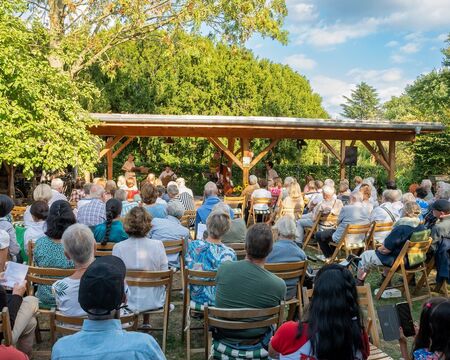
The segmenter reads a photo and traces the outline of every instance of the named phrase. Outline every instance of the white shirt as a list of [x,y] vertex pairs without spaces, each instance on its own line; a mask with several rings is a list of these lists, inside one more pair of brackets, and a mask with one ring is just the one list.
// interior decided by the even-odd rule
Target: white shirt
[[52,197],[48,203],[49,209],[51,206],[55,201],[62,200],[68,201],[66,196],[63,194],[53,189],[52,190]]
[[31,241],[34,243],[36,240],[45,235],[44,233],[46,229],[46,222],[44,221],[34,222],[34,221],[30,223],[29,223],[24,233],[24,248],[28,250],[28,242]]
[[[123,260],[128,270],[138,270],[159,271],[168,270],[168,261],[162,241],[146,238],[136,238],[132,237],[117,244],[113,247],[112,255],[119,257]],[[130,286],[130,295],[128,298],[128,307],[134,311],[144,311],[162,308],[165,301],[165,289],[163,286],[159,287],[144,287]]]
[[[400,212],[396,208],[393,203],[385,202],[379,206],[375,207],[370,215],[370,222],[384,223],[395,222],[400,218]],[[378,232],[374,233],[374,239],[376,242],[383,243],[385,239],[390,232],[391,231],[384,231],[382,232]]]
[[52,286],[52,292],[54,293],[56,302],[57,308],[63,315],[67,316],[71,316],[78,317],[87,315],[85,311],[81,307],[78,301],[78,296],[80,283],[80,279],[72,279],[69,277],[56,281]]
[[[270,199],[273,197],[272,196],[271,192],[265,189],[256,189],[252,194],[251,198],[254,199],[268,198]],[[266,204],[256,204],[255,206],[254,204],[254,209],[260,211],[264,211],[269,209],[268,205]]]
[[189,194],[192,198],[193,196],[194,198],[193,191],[185,186],[180,187],[179,185],[179,192],[180,194],[185,192]]

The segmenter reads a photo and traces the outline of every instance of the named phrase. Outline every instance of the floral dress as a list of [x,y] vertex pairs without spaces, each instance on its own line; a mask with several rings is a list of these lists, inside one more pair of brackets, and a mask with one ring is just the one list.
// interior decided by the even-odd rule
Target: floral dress
[[429,349],[424,348],[422,349],[415,350],[413,354],[414,360],[438,360],[442,359],[442,355],[441,355],[436,352],[431,352],[427,350]]
[[[72,261],[67,259],[64,253],[64,249],[62,243],[53,241],[48,236],[43,236],[36,241],[34,249],[34,260],[37,267],[52,268],[60,268],[65,269],[74,268],[74,265]],[[49,285],[38,285],[38,289],[36,295],[39,300],[41,307],[49,308],[57,306],[52,291],[52,287]]]
[[[196,240],[191,242],[188,247],[188,251],[186,257],[186,263],[188,268],[192,270],[209,271],[216,271],[222,262],[229,261],[236,261],[237,259],[234,250],[222,244],[214,244],[204,240]],[[216,290],[215,286],[200,286],[192,285],[190,288],[190,297],[192,301],[201,304],[215,305],[215,298]]]

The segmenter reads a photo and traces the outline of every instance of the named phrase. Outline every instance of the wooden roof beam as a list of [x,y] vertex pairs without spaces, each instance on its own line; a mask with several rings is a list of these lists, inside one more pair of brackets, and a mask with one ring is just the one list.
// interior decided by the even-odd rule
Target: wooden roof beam
[[99,158],[100,159],[109,152],[111,151],[111,150],[124,136],[119,135],[112,138],[108,139],[103,150],[100,151]]
[[129,144],[133,141],[135,137],[133,135],[132,137],[128,137],[128,139],[123,143],[121,145],[112,155],[112,159],[115,159]]
[[249,166],[249,169],[253,168],[256,165],[261,161],[263,157],[267,155],[270,150],[277,145],[279,141],[278,139],[271,140],[271,143],[256,156],[251,162]]
[[390,167],[388,163],[384,160],[383,156],[378,153],[372,146],[369,142],[365,140],[361,140],[361,141],[375,158],[388,172],[390,171]]
[[209,137],[208,140],[220,150],[239,167],[243,170],[243,165],[241,161],[235,156],[233,152],[229,150],[227,146],[226,147],[219,138],[215,138]]
[[321,141],[334,156],[340,163],[341,161],[341,157],[340,155],[334,148],[327,140],[322,139]]

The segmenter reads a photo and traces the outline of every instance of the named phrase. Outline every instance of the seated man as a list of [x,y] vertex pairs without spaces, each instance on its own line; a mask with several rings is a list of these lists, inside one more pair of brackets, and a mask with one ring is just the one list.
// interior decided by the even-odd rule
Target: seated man
[[[190,238],[190,234],[189,229],[181,225],[180,220],[184,213],[184,208],[180,201],[176,200],[171,200],[167,206],[167,218],[152,218],[152,227],[150,233],[150,238],[163,241],[168,240],[177,240],[184,239],[186,247]],[[178,268],[180,267],[179,254],[169,254],[168,256],[169,266]]]
[[[336,198],[335,193],[335,189],[327,185],[326,184],[323,188],[321,196],[323,196],[323,200],[319,204],[314,207],[313,211],[305,215],[299,220],[297,222],[297,236],[296,240],[299,244],[303,244],[304,234],[304,227],[311,227],[320,211],[322,211],[322,215],[330,214],[338,216],[343,206],[342,201]],[[328,223],[319,223],[319,230],[326,229],[334,226],[334,224]]]
[[88,314],[88,319],[84,320],[83,326],[80,332],[59,339],[52,349],[52,360],[65,359],[118,359],[166,359],[154,337],[147,334],[122,330],[119,311],[122,304],[126,302],[124,283],[126,272],[125,265],[122,260],[114,256],[106,256],[99,258],[91,264],[81,278],[78,299],[82,309]]
[[[206,224],[206,221],[214,206],[221,201],[218,196],[218,189],[216,184],[212,182],[207,182],[204,188],[204,202],[197,210],[195,222],[195,228],[196,230],[199,223]],[[230,208],[229,210],[230,214],[230,218],[233,219],[234,217],[234,213]]]
[[320,231],[316,234],[316,238],[323,253],[323,255],[317,257],[325,261],[334,253],[335,248],[328,244],[332,241],[338,244],[348,224],[360,225],[369,223],[369,215],[367,211],[363,206],[362,201],[362,196],[360,192],[353,192],[350,197],[350,204],[342,208],[337,221],[337,228]]
[[104,200],[104,188],[100,185],[95,184],[91,187],[89,196],[84,199],[89,202],[79,208],[77,215],[77,222],[89,226],[95,226],[102,223],[106,221],[106,206]]
[[431,207],[433,211],[433,215],[439,220],[431,229],[431,236],[433,240],[432,246],[435,251],[436,267],[437,271],[436,286],[436,292],[440,291],[445,279],[449,284],[450,278],[450,256],[449,252],[450,246],[450,202],[447,200],[441,199],[434,202]]
[[421,213],[420,207],[414,202],[408,202],[404,205],[403,216],[396,224],[392,231],[386,238],[383,245],[376,250],[367,250],[362,253],[361,260],[358,265],[358,284],[363,286],[364,280],[371,268],[378,266],[383,266],[391,267],[407,240],[409,240],[414,232],[425,230],[425,226],[421,225],[419,217]]
[[[383,223],[395,223],[400,217],[400,212],[395,208],[394,203],[396,200],[397,190],[388,190],[383,191],[382,200],[382,204],[379,206],[374,208],[371,213],[369,218],[370,222]],[[382,243],[389,232],[379,232],[375,234],[374,233],[375,241],[379,243]]]
[[[272,250],[267,259],[267,263],[280,263],[304,261],[307,257],[304,251],[295,243],[296,231],[296,225],[294,219],[286,214],[276,222],[275,227],[278,233],[278,238],[274,245]],[[287,293],[286,298],[289,299],[296,295],[296,289],[297,279],[286,279]]]
[[[247,255],[245,260],[234,262],[225,262],[219,267],[216,278],[216,306],[220,308],[266,308],[278,306],[285,297],[286,287],[284,281],[268,271],[264,269],[265,262],[272,249],[273,241],[271,228],[267,224],[259,223],[250,227],[247,233],[245,246]],[[232,347],[242,349],[249,345],[251,349],[267,346],[272,334],[272,329],[267,328],[240,331],[232,330],[228,331],[222,330],[217,334],[220,342]]]

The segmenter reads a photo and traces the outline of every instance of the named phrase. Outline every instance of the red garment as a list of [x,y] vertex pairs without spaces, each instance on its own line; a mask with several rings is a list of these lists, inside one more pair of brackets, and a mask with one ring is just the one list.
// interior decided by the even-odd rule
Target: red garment
[[134,201],[134,196],[138,194],[139,194],[139,190],[127,190],[127,200],[130,201]]
[[[311,344],[308,338],[308,324],[304,323],[301,337],[297,338],[298,330],[298,323],[293,321],[288,321],[279,328],[271,340],[271,345],[274,350],[280,354],[280,359],[289,359],[312,360],[316,360],[316,358],[309,355],[311,352]],[[363,343],[363,347],[360,354],[363,359],[367,359],[370,353],[370,346],[367,334],[366,334],[365,330],[362,334]]]
[[29,360],[28,356],[18,350],[12,346],[10,346],[0,345],[0,359],[15,360]]

